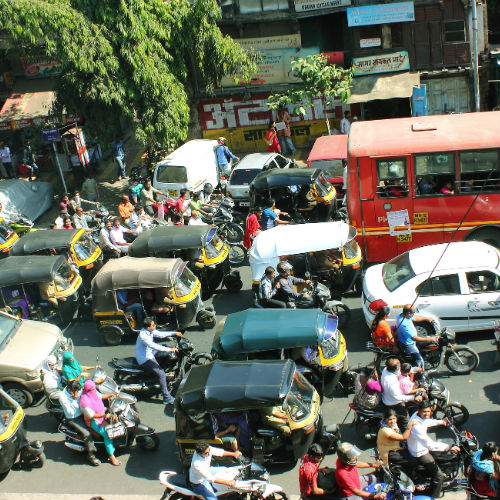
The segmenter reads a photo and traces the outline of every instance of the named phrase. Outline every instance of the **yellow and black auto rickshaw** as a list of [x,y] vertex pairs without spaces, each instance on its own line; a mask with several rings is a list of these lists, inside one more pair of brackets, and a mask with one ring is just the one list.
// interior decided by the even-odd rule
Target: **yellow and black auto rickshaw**
[[86,233],[84,229],[63,230],[59,229],[53,230],[42,230],[30,232],[24,235],[13,247],[10,254],[15,256],[28,255],[65,255],[69,262],[77,267],[83,281],[83,291],[86,295],[90,293],[90,286],[93,278],[102,266],[103,259],[101,250]]
[[79,290],[82,283],[82,278],[67,261],[64,256],[49,256],[30,255],[26,256],[13,256],[0,260],[0,307],[22,319],[28,319],[53,323],[60,327],[65,327],[71,322],[78,310],[80,303]]
[[215,314],[213,310],[205,309],[200,294],[201,286],[200,282],[181,259],[172,259],[148,257],[142,258],[126,257],[109,260],[100,270],[92,282],[92,312],[98,331],[102,336],[105,343],[109,345],[118,345],[126,334],[137,334],[143,326],[139,320],[147,316],[153,316],[160,328],[183,330],[195,320],[204,328],[212,328],[215,324]]
[[220,239],[217,233],[217,228],[205,225],[203,226],[160,226],[144,232],[133,242],[129,249],[128,255],[135,257],[147,257],[180,258],[188,263],[189,267],[201,282],[203,299],[209,298],[221,284],[225,285],[230,292],[238,292],[242,286],[241,280],[230,279],[229,250],[227,244]]
[[40,441],[28,442],[24,425],[24,412],[21,406],[0,387],[0,478],[7,474],[10,470],[18,461],[22,467],[31,468],[40,468],[44,465],[45,458],[43,445]]

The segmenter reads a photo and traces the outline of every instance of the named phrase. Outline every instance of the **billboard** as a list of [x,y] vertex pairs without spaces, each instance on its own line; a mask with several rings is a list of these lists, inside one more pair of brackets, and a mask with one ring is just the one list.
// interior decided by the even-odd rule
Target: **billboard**
[[410,2],[404,2],[370,5],[359,7],[347,8],[347,14],[348,26],[351,27],[380,24],[415,21],[414,4],[411,0]]

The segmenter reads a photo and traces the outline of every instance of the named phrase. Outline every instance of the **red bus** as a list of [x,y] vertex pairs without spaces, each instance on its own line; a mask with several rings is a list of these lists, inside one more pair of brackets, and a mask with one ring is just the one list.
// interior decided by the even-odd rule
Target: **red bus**
[[[350,130],[348,148],[347,203],[350,223],[358,229],[358,240],[367,262],[382,262],[410,249],[424,245],[463,240],[480,240],[500,248],[500,113],[496,111],[370,121],[353,123]],[[391,235],[387,212],[407,210],[411,234],[403,234],[402,227],[396,228],[396,236]]]

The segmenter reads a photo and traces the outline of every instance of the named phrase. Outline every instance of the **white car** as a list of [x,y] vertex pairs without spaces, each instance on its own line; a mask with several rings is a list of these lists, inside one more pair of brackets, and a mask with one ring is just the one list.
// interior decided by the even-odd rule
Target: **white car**
[[[363,282],[362,305],[365,320],[370,326],[378,308],[387,305],[391,308],[389,323],[394,324],[404,305],[414,303],[416,314],[436,319],[442,328],[447,327],[459,332],[492,329],[494,320],[500,319],[500,252],[495,248],[483,242],[470,241],[426,246],[414,249],[399,255],[386,263],[373,266],[367,269]],[[431,325],[425,323],[416,327],[420,333],[434,334]]]

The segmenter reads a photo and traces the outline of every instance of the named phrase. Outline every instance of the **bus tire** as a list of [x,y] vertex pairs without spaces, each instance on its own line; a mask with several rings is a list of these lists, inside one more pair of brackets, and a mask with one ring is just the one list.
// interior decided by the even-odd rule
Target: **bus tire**
[[466,241],[480,241],[488,244],[495,247],[495,248],[500,249],[500,228],[483,228],[468,234],[464,239]]
[[103,341],[106,345],[113,346],[119,345],[121,343],[123,335],[123,331],[119,327],[108,325],[99,328],[99,332],[102,336]]

